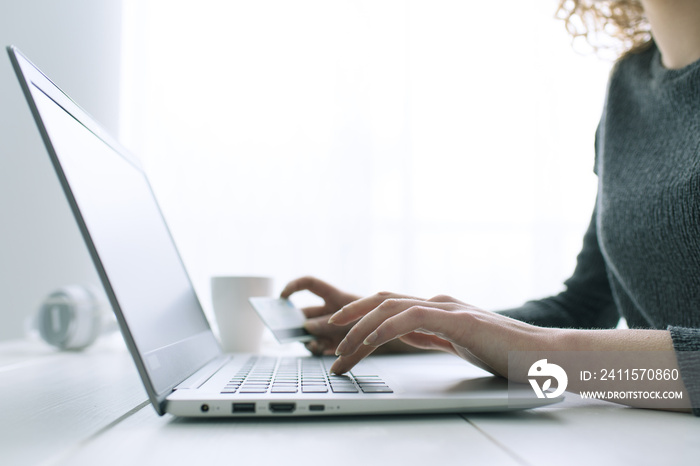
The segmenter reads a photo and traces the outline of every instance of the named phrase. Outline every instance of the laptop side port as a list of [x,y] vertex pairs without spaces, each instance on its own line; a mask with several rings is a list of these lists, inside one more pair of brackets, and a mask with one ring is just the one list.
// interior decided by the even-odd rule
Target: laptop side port
[[253,413],[257,410],[256,409],[255,403],[233,403],[232,408],[232,412],[235,413]]
[[309,411],[324,411],[325,409],[325,405],[321,404],[312,404],[310,405],[309,406]]
[[295,411],[296,407],[296,403],[290,402],[279,402],[275,403],[273,402],[269,404],[269,410],[274,413],[291,413]]

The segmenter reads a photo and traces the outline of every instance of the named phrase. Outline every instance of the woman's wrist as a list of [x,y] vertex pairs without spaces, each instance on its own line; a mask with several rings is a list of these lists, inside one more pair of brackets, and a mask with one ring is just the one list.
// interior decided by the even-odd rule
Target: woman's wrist
[[582,329],[555,329],[548,344],[549,350],[562,351],[673,351],[673,345],[669,330],[636,329],[598,329],[594,330]]

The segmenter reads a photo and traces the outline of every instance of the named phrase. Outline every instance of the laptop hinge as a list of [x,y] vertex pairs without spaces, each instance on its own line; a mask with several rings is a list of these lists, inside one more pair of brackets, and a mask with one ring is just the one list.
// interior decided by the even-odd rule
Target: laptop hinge
[[214,359],[205,365],[174,388],[172,391],[184,389],[196,389],[200,387],[205,383],[223,366],[230,361],[231,356],[225,354]]

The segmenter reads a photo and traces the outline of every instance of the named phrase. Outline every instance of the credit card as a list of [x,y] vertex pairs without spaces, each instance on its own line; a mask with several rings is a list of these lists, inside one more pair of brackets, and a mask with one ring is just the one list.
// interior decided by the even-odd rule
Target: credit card
[[259,297],[251,297],[249,301],[264,323],[272,332],[276,339],[281,343],[287,343],[297,341],[305,342],[315,339],[303,326],[306,318],[302,311],[294,306],[290,300],[281,298]]

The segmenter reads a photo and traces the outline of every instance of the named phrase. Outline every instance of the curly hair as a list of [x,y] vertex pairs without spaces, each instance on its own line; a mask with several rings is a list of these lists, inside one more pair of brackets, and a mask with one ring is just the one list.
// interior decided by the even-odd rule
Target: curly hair
[[652,40],[649,23],[639,0],[609,0],[605,1],[585,0],[561,0],[555,16],[564,21],[565,26],[572,38],[572,42],[582,37],[596,53],[605,52],[612,52],[616,58],[643,50],[648,47]]

